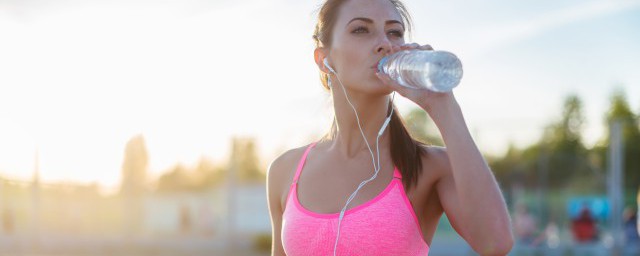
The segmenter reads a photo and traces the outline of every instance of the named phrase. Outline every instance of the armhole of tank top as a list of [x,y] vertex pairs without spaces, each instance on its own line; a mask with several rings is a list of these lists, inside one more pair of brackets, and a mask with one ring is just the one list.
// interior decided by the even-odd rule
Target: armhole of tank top
[[282,208],[282,213],[286,212],[288,202],[289,202],[291,197],[296,195],[291,193],[298,193],[295,191],[295,187],[297,183],[297,179],[299,179],[299,172],[301,172],[303,167],[306,162],[306,159],[309,152],[317,143],[318,142],[314,142],[314,143],[309,144],[303,153],[294,167],[295,168],[293,177],[289,183],[288,191]]
[[293,180],[295,179],[294,177],[289,183],[288,191],[283,205],[282,211],[283,215],[287,208],[287,204],[289,203],[291,195],[292,197],[292,192],[294,192],[295,194],[294,187],[296,184],[297,183]]

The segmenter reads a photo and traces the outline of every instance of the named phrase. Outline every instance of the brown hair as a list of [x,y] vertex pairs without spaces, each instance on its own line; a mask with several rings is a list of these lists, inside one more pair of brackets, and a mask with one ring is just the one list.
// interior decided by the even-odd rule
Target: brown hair
[[[421,156],[427,152],[422,149],[426,144],[413,138],[407,130],[404,122],[395,106],[392,106],[394,109],[389,126],[390,133],[391,153],[392,160],[403,176],[403,184],[407,190],[413,185],[417,184],[417,181],[422,169],[422,165]],[[331,47],[333,29],[336,21],[339,9],[347,0],[327,0],[321,7],[318,14],[318,20],[314,32],[313,37],[316,47]],[[389,0],[400,14],[407,28],[410,33],[412,24],[411,18],[405,6],[398,0]],[[329,132],[325,135],[323,139],[329,139],[334,138],[337,134],[337,127],[334,120]],[[323,86],[328,91],[328,75],[320,71],[320,79]]]

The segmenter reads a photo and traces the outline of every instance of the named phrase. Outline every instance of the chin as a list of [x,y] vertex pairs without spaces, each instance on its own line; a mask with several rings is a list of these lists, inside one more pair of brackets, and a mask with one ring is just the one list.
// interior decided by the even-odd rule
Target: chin
[[375,77],[373,81],[367,84],[369,85],[368,88],[370,88],[372,92],[380,93],[385,94],[389,94],[393,92],[393,91],[390,87],[386,85],[376,77]]
[[[389,94],[394,91],[390,87],[386,85],[373,74],[373,77],[369,77],[358,81],[365,81],[354,86],[349,86],[346,88],[350,88],[353,90],[363,93],[375,95],[380,96]],[[357,80],[359,79],[354,79]],[[347,83],[349,82],[344,82]]]
[[362,93],[366,93],[378,96],[387,95],[393,92],[394,91],[380,81],[374,81],[376,82],[365,83],[361,88]]

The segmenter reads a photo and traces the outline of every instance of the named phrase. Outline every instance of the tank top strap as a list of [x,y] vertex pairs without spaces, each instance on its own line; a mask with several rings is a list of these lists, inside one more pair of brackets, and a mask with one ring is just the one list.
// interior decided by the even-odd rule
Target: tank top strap
[[310,151],[317,143],[316,141],[308,146],[301,158],[297,167],[295,175],[293,181],[293,183],[297,183],[303,167],[306,161],[307,156]]
[[402,175],[396,166],[394,166],[394,178],[397,178],[402,179]]

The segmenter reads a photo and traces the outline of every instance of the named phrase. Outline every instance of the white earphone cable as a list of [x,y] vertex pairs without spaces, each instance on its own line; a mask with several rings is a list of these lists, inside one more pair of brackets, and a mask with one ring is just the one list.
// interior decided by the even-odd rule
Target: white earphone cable
[[[348,103],[354,111],[359,129],[362,136],[372,157],[372,161],[374,168],[374,175],[370,178],[360,183],[356,190],[351,194],[347,201],[345,205],[340,212],[338,224],[337,235],[336,240],[334,246],[334,251],[333,255],[336,256],[337,251],[337,247],[340,235],[340,229],[342,220],[344,216],[345,211],[349,204],[355,197],[360,189],[369,182],[376,178],[380,170],[380,159],[379,144],[379,140],[394,110],[392,105],[395,95],[395,91],[390,102],[391,110],[383,127],[376,137],[376,142],[377,164],[376,162],[376,158],[370,145],[367,140],[362,128],[358,113],[356,109],[350,100],[347,92],[341,81],[334,70],[330,69],[337,76],[335,76],[341,86]],[[332,89],[330,77],[328,83]]]

